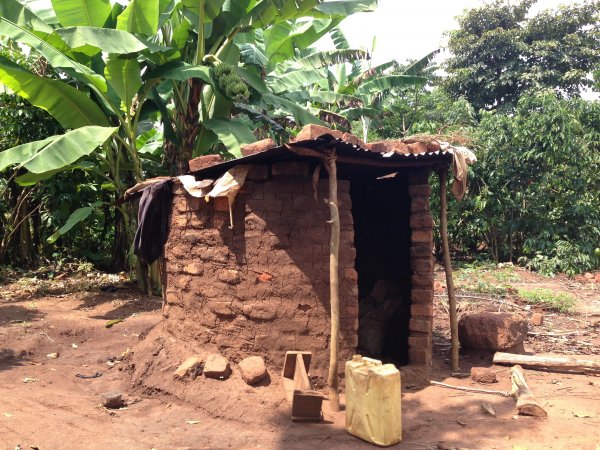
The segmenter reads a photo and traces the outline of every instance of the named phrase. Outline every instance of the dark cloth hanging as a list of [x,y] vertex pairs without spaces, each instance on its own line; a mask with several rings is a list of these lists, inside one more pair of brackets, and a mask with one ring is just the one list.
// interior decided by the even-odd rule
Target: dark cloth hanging
[[151,185],[145,188],[142,193],[139,205],[138,218],[138,226],[134,240],[134,254],[138,256],[147,264],[151,264],[162,255],[164,245],[168,237],[169,229],[169,216],[171,211],[172,201],[172,180],[168,179]]

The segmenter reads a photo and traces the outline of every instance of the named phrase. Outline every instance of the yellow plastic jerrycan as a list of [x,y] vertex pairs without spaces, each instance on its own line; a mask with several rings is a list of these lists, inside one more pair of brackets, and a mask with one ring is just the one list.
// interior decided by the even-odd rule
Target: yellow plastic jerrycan
[[389,446],[400,442],[402,438],[401,407],[401,380],[399,370],[392,364],[382,365],[381,361],[354,354],[352,361],[348,361],[345,366],[346,382],[346,428],[347,432],[364,440],[380,446]]

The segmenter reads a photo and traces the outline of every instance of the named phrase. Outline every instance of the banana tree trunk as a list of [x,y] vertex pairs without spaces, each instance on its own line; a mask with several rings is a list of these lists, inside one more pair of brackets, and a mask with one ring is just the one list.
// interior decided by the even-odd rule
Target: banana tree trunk
[[165,152],[169,163],[170,169],[172,175],[180,175],[189,173],[189,160],[192,159],[194,144],[199,131],[199,118],[200,120],[199,106],[202,93],[203,83],[199,80],[193,79],[189,81],[188,87],[189,91],[187,104],[177,106],[175,114],[175,122],[179,124],[180,134],[179,138],[180,146],[173,142],[168,141],[165,146]]

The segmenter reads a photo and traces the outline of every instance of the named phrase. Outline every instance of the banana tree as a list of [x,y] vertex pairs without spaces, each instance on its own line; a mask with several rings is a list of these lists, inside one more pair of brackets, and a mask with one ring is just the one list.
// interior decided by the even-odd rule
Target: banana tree
[[297,103],[304,103],[313,112],[329,122],[347,129],[351,129],[351,122],[358,120],[362,127],[363,141],[367,141],[369,128],[378,121],[385,112],[391,96],[397,91],[424,85],[426,78],[418,75],[418,68],[432,57],[435,52],[427,56],[404,71],[399,72],[397,61],[390,61],[375,67],[368,66],[369,54],[363,51],[350,49],[347,41],[339,28],[333,28],[329,33],[337,49],[323,52],[314,50],[299,52],[299,57],[278,65],[266,80],[271,82],[272,89],[280,95]]
[[[67,133],[16,147],[0,153],[0,171],[11,165],[25,169],[29,172],[17,178],[17,182],[30,183],[44,180],[59,172],[81,167],[80,161],[87,159],[90,164],[85,165],[85,170],[93,171],[106,180],[101,188],[113,190],[119,197],[131,183],[142,179],[142,166],[136,147],[136,136],[141,110],[133,106],[147,95],[148,86],[142,86],[140,74],[141,67],[137,60],[141,53],[148,50],[147,45],[134,35],[125,31],[99,27],[109,19],[113,11],[108,2],[89,2],[90,10],[82,9],[78,2],[57,2],[58,8],[44,10],[44,19],[34,11],[15,0],[2,1],[0,23],[0,36],[29,49],[49,65],[58,76],[54,78],[39,75],[19,66],[6,58],[0,56],[0,83],[35,106],[44,109],[57,120]],[[118,241],[122,241],[121,247],[126,249],[132,238],[135,216],[131,208],[119,207],[121,215],[116,227]],[[72,227],[62,227],[50,240],[54,240]],[[123,268],[125,258],[117,258],[117,268]],[[72,217],[82,219],[84,215],[78,209]]]
[[[276,108],[289,110],[302,124],[319,120],[286,98],[274,94],[254,68],[239,66],[241,44],[235,40],[237,35],[259,30],[268,36],[269,56],[275,61],[285,61],[293,42],[312,42],[350,13],[374,8],[375,0],[349,0],[330,3],[317,0],[174,0],[132,0],[125,6],[110,4],[109,0],[53,0],[52,5],[16,0],[3,0],[0,4],[0,37],[28,48],[49,64],[58,76],[54,79],[33,73],[4,58],[0,58],[0,84],[51,114],[68,133],[8,150],[0,155],[3,167],[14,166],[27,169],[26,182],[42,181],[61,171],[82,167],[80,161],[86,160],[85,170],[94,171],[106,180],[100,188],[113,190],[117,200],[131,184],[145,177],[144,161],[157,162],[160,143],[152,126],[161,120],[166,145],[165,150],[171,173],[186,172],[188,161],[193,155],[225,148],[230,155],[237,156],[241,145],[254,140],[252,113],[268,121],[263,110]],[[132,241],[135,222],[135,209],[115,203],[121,218],[115,225],[122,257]],[[293,36],[286,35],[286,30],[306,22]],[[89,209],[74,212],[74,219],[83,220]],[[231,118],[235,109],[245,111],[242,118]],[[53,239],[72,228],[67,226],[60,229]],[[124,258],[118,258],[117,267],[124,266]],[[254,111],[246,103],[256,104]]]
[[369,130],[375,125],[379,124],[383,116],[389,109],[395,97],[399,92],[422,87],[426,84],[428,78],[423,74],[422,69],[427,66],[440,50],[435,50],[402,70],[396,61],[391,61],[369,69],[354,77],[349,78],[347,83],[340,87],[341,92],[350,92],[361,100],[362,105],[357,107],[352,106],[338,112],[349,121],[359,120],[362,128],[363,140],[367,143]]
[[[157,108],[161,111],[165,128],[166,151],[173,173],[187,172],[187,162],[192,156],[222,149],[227,156],[239,156],[241,145],[255,140],[256,120],[272,128],[274,123],[265,112],[275,110],[293,115],[299,125],[320,121],[304,109],[273,92],[269,84],[264,82],[264,73],[277,64],[295,56],[294,49],[308,47],[353,12],[373,10],[377,0],[350,0],[334,2],[325,2],[318,0],[264,0],[260,1],[240,0],[191,2],[183,0],[175,5],[168,20],[161,25],[161,43],[173,49],[173,53],[160,55],[150,76],[169,74],[170,78],[159,86],[153,99]],[[190,69],[196,73],[192,78],[185,76]],[[259,58],[262,64],[254,64],[253,58]],[[244,113],[232,117],[235,112]]]

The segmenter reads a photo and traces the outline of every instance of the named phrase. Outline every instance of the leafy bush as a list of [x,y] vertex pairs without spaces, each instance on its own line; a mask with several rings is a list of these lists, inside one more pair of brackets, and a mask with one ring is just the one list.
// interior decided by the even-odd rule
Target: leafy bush
[[450,216],[457,219],[449,224],[453,241],[469,252],[484,247],[496,261],[517,261],[546,275],[561,272],[572,274],[590,270],[600,266],[600,259],[593,250],[600,242],[600,192],[597,188],[597,175],[600,171],[600,101],[588,102],[578,99],[565,100],[548,91],[530,93],[521,98],[514,113],[510,115],[493,112],[484,113],[476,132],[478,163],[470,168],[469,195],[462,203],[452,202]]

